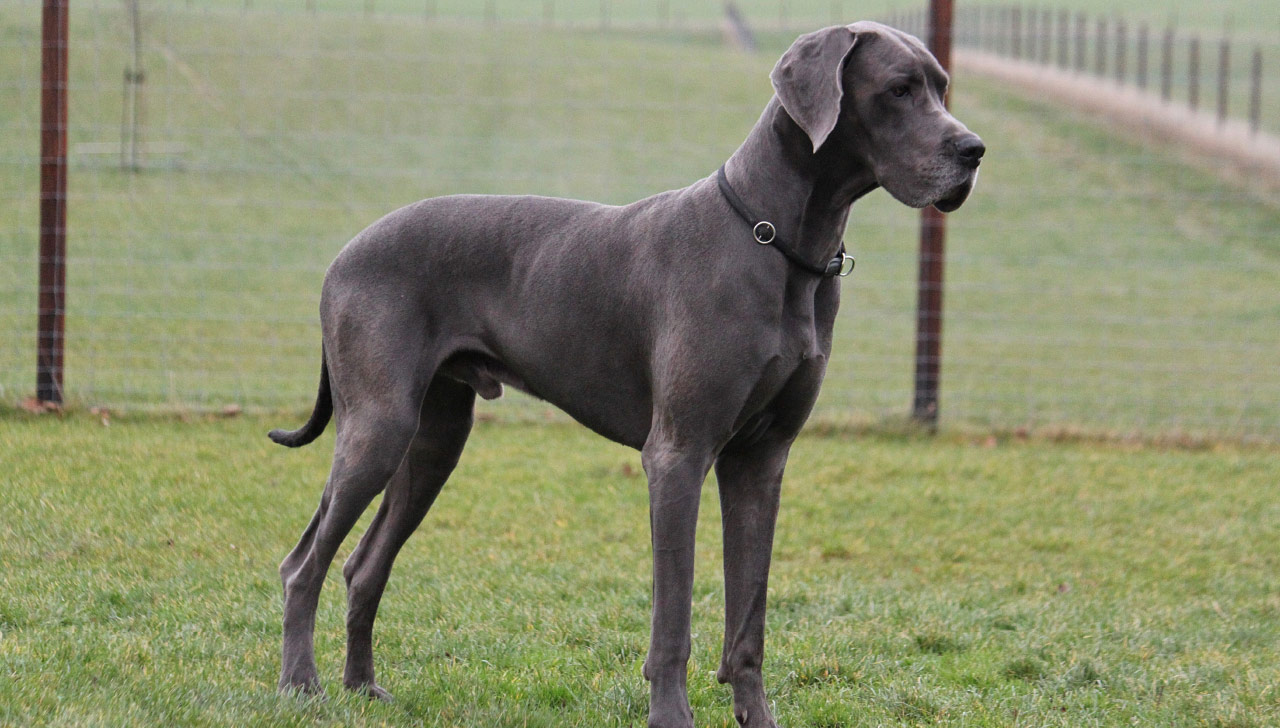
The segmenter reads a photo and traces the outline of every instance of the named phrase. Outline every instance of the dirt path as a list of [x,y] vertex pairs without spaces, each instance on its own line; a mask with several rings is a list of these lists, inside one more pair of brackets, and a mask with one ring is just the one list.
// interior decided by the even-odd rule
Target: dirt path
[[1094,77],[965,49],[957,49],[952,56],[959,70],[992,78],[1018,88],[1021,92],[1105,118],[1144,139],[1166,143],[1206,162],[1238,181],[1271,189],[1280,188],[1280,138],[1264,132],[1251,134],[1246,122],[1231,120],[1220,126],[1214,114],[1192,111],[1183,105],[1163,102],[1158,96]]

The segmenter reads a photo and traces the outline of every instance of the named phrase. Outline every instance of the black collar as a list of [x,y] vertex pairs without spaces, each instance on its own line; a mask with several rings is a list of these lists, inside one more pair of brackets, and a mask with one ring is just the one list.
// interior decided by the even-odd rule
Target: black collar
[[723,164],[717,172],[717,183],[721,192],[737,214],[752,227],[753,236],[756,242],[763,245],[770,245],[779,251],[793,264],[803,270],[822,277],[847,276],[854,268],[854,258],[846,254],[843,242],[836,256],[822,265],[814,265],[799,255],[789,246],[779,239],[774,224],[753,214],[743,201],[736,193],[728,182]]

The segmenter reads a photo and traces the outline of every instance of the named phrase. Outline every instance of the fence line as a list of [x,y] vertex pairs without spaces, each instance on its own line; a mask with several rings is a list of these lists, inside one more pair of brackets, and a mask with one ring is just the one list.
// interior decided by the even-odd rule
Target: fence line
[[[1149,22],[1138,22],[1133,33],[1131,21],[1113,14],[1099,15],[1090,20],[1087,13],[1033,6],[1003,4],[962,6],[956,13],[956,46],[980,50],[1011,59],[1090,75],[1142,90],[1148,89],[1153,28]],[[1280,95],[1264,83],[1264,43],[1268,63],[1275,67],[1280,48],[1275,37],[1236,42],[1229,33],[1220,35],[1212,51],[1210,39],[1216,34],[1197,29],[1180,29],[1169,23],[1160,34],[1159,88],[1162,99],[1173,102],[1177,94],[1191,111],[1210,110],[1221,125],[1233,116],[1245,119],[1252,134],[1257,135],[1265,128],[1280,133]],[[892,12],[887,21],[920,36],[927,28],[923,10]],[[1215,74],[1209,72],[1209,57],[1213,58]],[[1244,52],[1232,51],[1244,45]]]
[[[319,336],[316,312],[321,275],[339,247],[380,214],[423,197],[456,192],[538,193],[623,203],[709,175],[742,139],[768,98],[772,53],[750,56],[663,35],[559,33],[498,22],[448,20],[443,1],[433,23],[388,17],[381,1],[371,15],[326,13],[322,0],[315,14],[270,12],[264,0],[248,12],[141,6],[141,48],[134,65],[129,17],[122,3],[76,4],[72,12],[67,393],[74,404],[130,408],[304,408],[312,402]],[[1133,145],[1052,125],[1058,120],[1011,106],[968,79],[957,85],[961,115],[992,147],[972,202],[949,220],[942,424],[972,422],[1005,428],[1057,427],[1155,434],[1182,432],[1280,441],[1280,386],[1273,312],[1280,309],[1275,213],[1228,186],[1185,182],[1186,169]],[[838,420],[904,416],[910,407],[917,218],[879,192],[855,206],[847,240],[860,265],[844,286],[834,354],[816,417]],[[13,29],[0,44],[0,123],[0,401],[9,406],[31,393],[36,301],[38,45],[33,3],[0,0],[0,22]],[[145,68],[137,170],[118,164],[127,69]],[[1042,30],[1072,38],[1076,27],[1036,12],[1034,58],[1076,64],[1075,43],[1041,43]],[[1128,25],[1125,74],[1132,79],[1143,64],[1137,25]],[[1160,34],[1152,31],[1146,53],[1151,92],[1159,89]],[[511,397],[491,411],[543,414],[544,406]],[[630,21],[619,4],[610,17],[615,30]],[[785,22],[800,24],[803,7],[792,3]],[[1248,53],[1232,48],[1231,63],[1252,63]],[[1170,91],[1182,106],[1187,90],[1180,80]],[[1247,87],[1233,75],[1232,94]]]

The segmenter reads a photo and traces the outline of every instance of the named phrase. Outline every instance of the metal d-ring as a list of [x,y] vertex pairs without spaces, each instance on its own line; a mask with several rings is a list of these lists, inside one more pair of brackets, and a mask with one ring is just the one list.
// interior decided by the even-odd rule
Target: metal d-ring
[[776,230],[773,224],[767,221],[759,221],[753,228],[753,234],[756,242],[763,245],[767,245],[773,242],[776,237]]
[[855,267],[856,263],[854,258],[846,253],[841,252],[841,263],[838,275],[841,277],[846,277],[852,273]]

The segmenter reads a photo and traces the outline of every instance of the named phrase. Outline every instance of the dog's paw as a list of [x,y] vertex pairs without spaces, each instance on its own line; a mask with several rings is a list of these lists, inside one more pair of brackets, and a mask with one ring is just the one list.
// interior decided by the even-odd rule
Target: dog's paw
[[382,702],[393,702],[393,696],[387,691],[378,685],[371,683],[366,683],[359,685],[346,685],[347,689],[351,691],[365,696],[372,700],[376,700]]
[[326,694],[318,679],[312,679],[290,680],[282,679],[278,686],[278,692],[283,695],[315,699],[324,699]]

